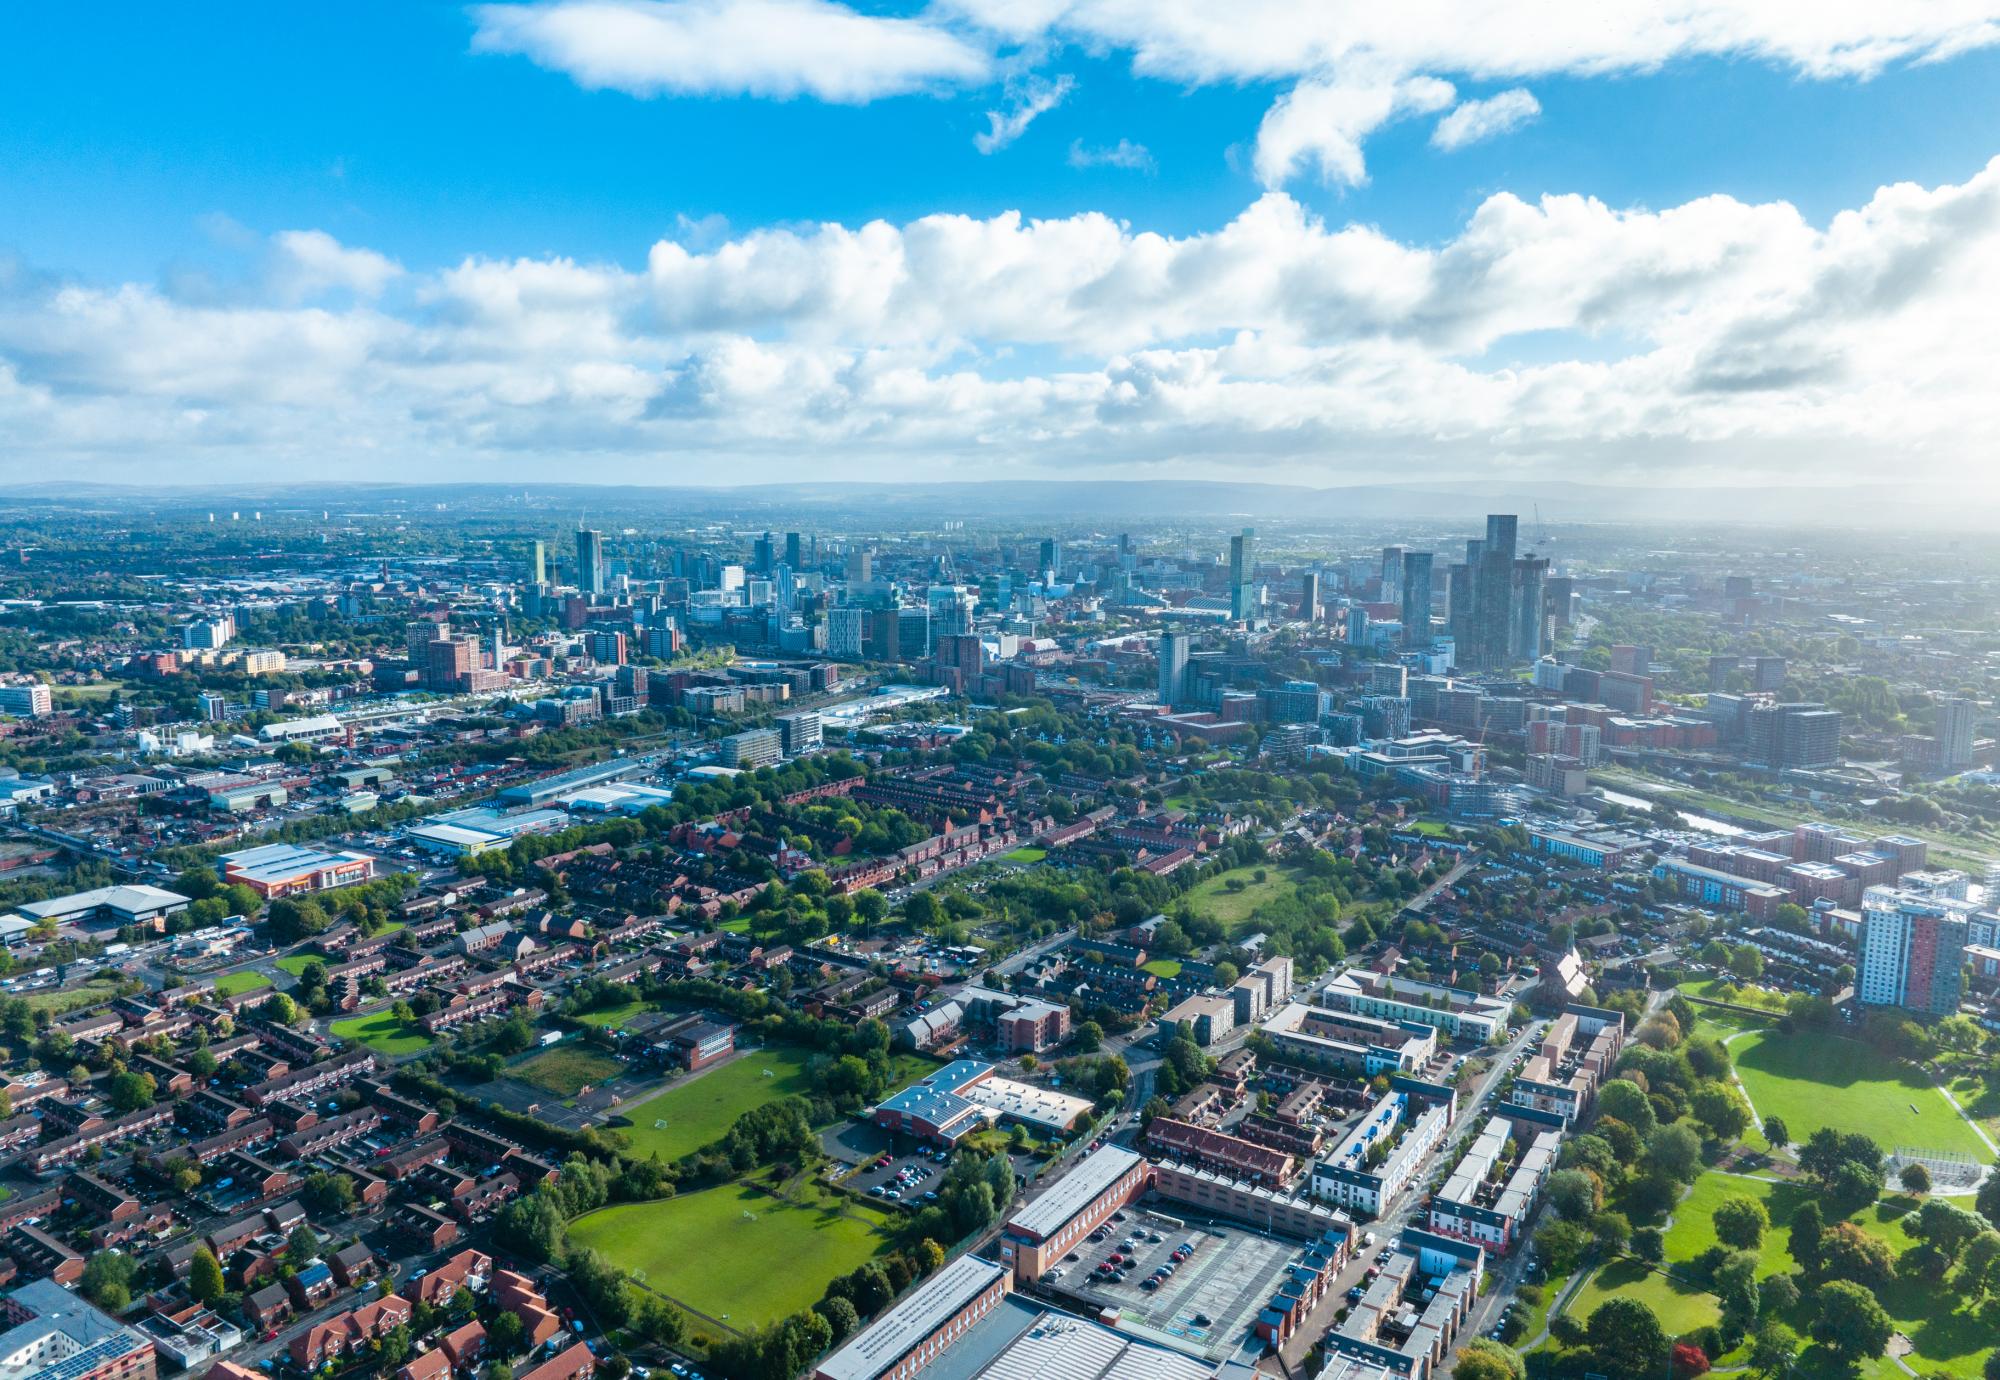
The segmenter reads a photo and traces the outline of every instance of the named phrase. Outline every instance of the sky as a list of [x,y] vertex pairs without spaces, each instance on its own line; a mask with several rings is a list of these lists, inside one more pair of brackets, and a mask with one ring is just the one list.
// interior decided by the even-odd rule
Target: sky
[[1710,0],[1377,3],[1155,0],[949,0],[901,5],[804,0],[537,0],[479,4],[351,0],[337,6],[13,6],[0,13],[0,484],[317,479],[710,483],[1103,477],[1233,478],[1330,485],[1470,477],[1658,485],[1934,483],[2000,501],[2000,0],[1916,0],[1906,5]]

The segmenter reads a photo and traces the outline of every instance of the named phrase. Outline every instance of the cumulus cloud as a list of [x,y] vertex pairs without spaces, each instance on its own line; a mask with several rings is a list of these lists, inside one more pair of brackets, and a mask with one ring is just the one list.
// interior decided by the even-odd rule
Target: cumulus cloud
[[1005,110],[988,110],[989,130],[974,135],[973,142],[980,153],[989,155],[1016,141],[1035,119],[1059,105],[1074,87],[1074,79],[1065,73],[1052,80],[1030,77],[1009,94],[1012,100]]
[[1538,117],[1542,108],[1533,94],[1524,88],[1513,88],[1489,98],[1462,102],[1440,120],[1434,130],[1430,141],[1432,146],[1444,151],[1452,151],[1514,130]]
[[288,230],[272,236],[270,274],[272,287],[281,298],[292,301],[315,296],[330,290],[345,290],[364,297],[375,297],[404,270],[391,259],[372,250],[346,247],[322,230]]
[[[0,429],[18,466],[102,466],[133,450],[222,472],[298,462],[540,469],[581,452],[650,476],[712,478],[718,472],[886,477],[1006,463],[1071,476],[1131,463],[1252,466],[1324,483],[1337,453],[1352,475],[1479,472],[1501,455],[1518,472],[1570,478],[1702,470],[1781,480],[1803,452],[1822,481],[1894,471],[1912,482],[1958,477],[2000,427],[1991,303],[2000,297],[2000,159],[1957,186],[1890,186],[1820,227],[1788,205],[1710,196],[1659,210],[1622,209],[1584,196],[1491,197],[1442,243],[1407,244],[1368,226],[1330,224],[1273,191],[1212,232],[1161,236],[1092,212],[1059,218],[941,216],[660,241],[638,267],[557,257],[467,258],[443,270],[395,273],[332,240],[280,239],[302,263],[324,266],[311,294],[271,279],[258,301],[193,302],[141,283],[89,284],[0,263]],[[1510,362],[1511,342],[1533,335],[1535,364]]]
[[890,96],[986,79],[991,65],[989,52],[923,20],[866,15],[830,0],[546,0],[542,2],[475,5],[474,51],[524,56],[544,67],[565,73],[587,88],[619,90],[635,96],[741,94],[783,99],[803,95],[834,103],[863,103]]
[[1121,137],[1114,146],[1088,146],[1080,139],[1072,142],[1068,155],[1068,162],[1073,168],[1084,169],[1100,166],[1107,166],[1139,171],[1153,171],[1157,165],[1150,151],[1145,145]]
[[1455,91],[1450,83],[1428,76],[1388,81],[1372,81],[1347,78],[1302,81],[1273,105],[1259,127],[1254,157],[1256,174],[1266,187],[1283,186],[1299,168],[1309,165],[1329,184],[1357,185],[1367,181],[1361,141],[1380,127],[1402,117],[1433,112],[1451,103]]

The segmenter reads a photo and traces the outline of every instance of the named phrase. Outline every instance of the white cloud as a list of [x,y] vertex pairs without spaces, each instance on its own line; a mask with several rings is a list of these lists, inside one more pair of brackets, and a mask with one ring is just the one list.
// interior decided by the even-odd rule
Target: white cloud
[[[22,471],[102,472],[132,452],[218,474],[341,464],[396,476],[461,465],[480,475],[544,472],[588,452],[594,472],[672,478],[985,474],[997,463],[1071,476],[1140,464],[1251,467],[1285,478],[1392,477],[1421,462],[1441,477],[1481,472],[1499,457],[1519,473],[1580,480],[1718,472],[1739,480],[1794,478],[1803,455],[1817,484],[1893,472],[1909,483],[1994,484],[1969,464],[2000,430],[1991,304],[2000,298],[2000,159],[1959,186],[1893,186],[1819,227],[1788,205],[1710,196],[1660,210],[1618,209],[1584,196],[1491,197],[1440,244],[1406,244],[1370,227],[1327,225],[1282,193],[1266,193],[1231,222],[1201,235],[1160,236],[1091,212],[1052,220],[956,216],[754,232],[698,248],[662,240],[639,268],[561,258],[468,259],[371,298],[352,290],[393,281],[367,251],[291,237],[301,263],[333,264],[326,301],[268,280],[261,300],[191,301],[143,284],[83,284],[0,263],[0,430]],[[1533,336],[1535,363],[1509,363],[1512,342]]]
[[743,94],[781,99],[804,95],[839,104],[860,102],[986,79],[991,66],[988,52],[941,28],[920,20],[865,15],[831,0],[545,0],[541,2],[475,5],[474,51],[522,55],[591,89],[612,89],[643,97],[661,94]]
[[345,247],[323,230],[290,230],[272,236],[269,275],[272,287],[282,299],[294,301],[315,296],[331,290],[346,290],[364,298],[378,296],[388,284],[404,272],[393,260],[371,250]]
[[1072,167],[1080,169],[1103,166],[1150,172],[1155,169],[1156,163],[1149,149],[1144,145],[1121,137],[1114,146],[1086,146],[1081,139],[1073,141],[1068,154],[1068,162]]
[[1452,151],[1514,130],[1538,117],[1542,108],[1533,94],[1524,88],[1513,88],[1489,98],[1462,102],[1439,121],[1430,140],[1433,147],[1446,151]]
[[1267,187],[1281,186],[1306,164],[1314,168],[1323,182],[1358,186],[1367,180],[1361,143],[1373,131],[1401,117],[1433,112],[1449,104],[1455,92],[1450,83],[1429,76],[1387,81],[1305,80],[1280,97],[1264,117],[1257,136],[1254,163],[1259,180]]
[[1010,103],[1006,110],[988,110],[989,130],[974,135],[974,144],[980,153],[989,155],[1016,141],[1036,118],[1060,105],[1074,87],[1074,78],[1064,73],[1053,80],[1030,77],[1009,93]]

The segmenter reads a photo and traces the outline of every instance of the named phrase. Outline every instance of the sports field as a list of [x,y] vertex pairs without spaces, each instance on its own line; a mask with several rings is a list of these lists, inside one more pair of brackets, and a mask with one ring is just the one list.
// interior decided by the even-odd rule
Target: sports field
[[803,1201],[788,1204],[740,1182],[656,1202],[613,1206],[585,1216],[569,1225],[570,1239],[597,1250],[642,1283],[740,1331],[767,1324],[815,1303],[833,1278],[850,1271],[888,1247],[885,1213],[807,1184]]
[[219,995],[228,996],[270,987],[271,979],[265,974],[251,971],[224,974],[216,979],[215,990]]
[[585,1087],[602,1083],[624,1072],[623,1062],[605,1053],[579,1044],[554,1046],[508,1069],[508,1075],[566,1097],[574,1096]]
[[1992,1157],[1971,1128],[1926,1077],[1863,1043],[1813,1030],[1788,1035],[1772,1029],[1745,1032],[1728,1041],[1736,1068],[1760,1117],[1781,1116],[1794,1142],[1803,1142],[1814,1130],[1829,1126],[1839,1130],[1865,1129],[1887,1152],[1906,1147],[1970,1154],[1986,1162]]
[[414,1053],[430,1047],[432,1039],[415,1025],[398,1020],[392,1011],[386,1009],[369,1015],[354,1017],[332,1023],[331,1033],[340,1038],[364,1044],[382,1054],[392,1056]]
[[699,1074],[624,1112],[632,1124],[620,1129],[641,1159],[656,1153],[664,1160],[677,1160],[720,1138],[744,1112],[775,1098],[809,1093],[806,1071],[809,1056],[803,1051],[770,1047],[742,1053],[731,1062]]

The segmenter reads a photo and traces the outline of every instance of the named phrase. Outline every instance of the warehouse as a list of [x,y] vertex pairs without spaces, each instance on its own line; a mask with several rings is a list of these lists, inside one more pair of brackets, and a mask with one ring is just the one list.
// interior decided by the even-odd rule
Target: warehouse
[[142,924],[158,925],[167,917],[185,910],[191,898],[150,885],[118,885],[89,890],[62,897],[22,904],[17,910],[32,922],[67,924],[97,923],[120,926]]

